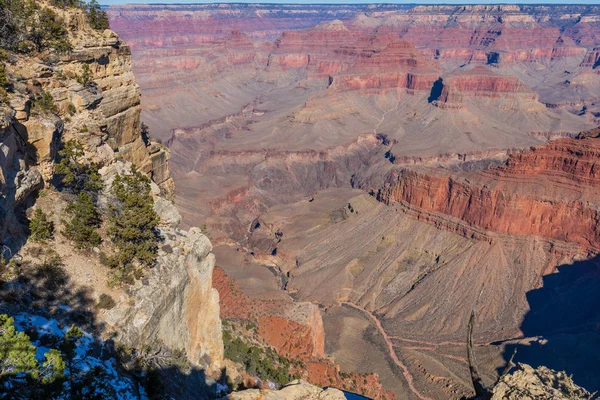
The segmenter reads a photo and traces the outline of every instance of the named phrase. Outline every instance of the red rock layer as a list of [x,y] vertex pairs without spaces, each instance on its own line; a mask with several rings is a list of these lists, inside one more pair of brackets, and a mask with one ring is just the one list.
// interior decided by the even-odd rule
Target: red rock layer
[[[395,400],[394,394],[384,389],[377,374],[367,374],[345,373],[341,372],[339,366],[323,355],[323,342],[314,343],[314,333],[310,327],[275,314],[283,312],[287,304],[281,301],[264,301],[250,298],[241,291],[234,280],[227,276],[221,268],[215,267],[213,273],[213,285],[219,292],[221,318],[250,320],[258,323],[258,335],[281,355],[293,359],[301,358],[305,367],[291,372],[298,373],[310,383],[324,387],[331,386],[352,392],[358,393],[377,400]],[[247,376],[245,380],[252,386],[256,380]]]
[[338,53],[357,57],[356,63],[344,73],[333,77],[332,87],[339,90],[403,88],[410,90],[429,91],[434,83],[440,76],[434,63],[426,60],[422,53],[415,48],[413,44],[405,40],[393,40],[379,50],[380,45],[393,38],[393,35],[377,35],[361,40],[352,47],[341,48]]
[[304,359],[309,358],[316,354],[323,356],[323,349],[314,348],[316,344],[312,337],[313,332],[310,327],[288,319],[278,316],[260,317],[258,321],[259,331],[259,335],[268,343],[277,349],[279,353],[288,357],[295,358],[299,357]]
[[562,139],[534,149],[530,152],[511,156],[506,166],[475,174],[464,173],[455,175],[425,170],[395,170],[390,173],[383,188],[379,190],[378,198],[385,203],[404,202],[429,212],[446,214],[460,219],[471,225],[488,230],[517,235],[532,235],[574,243],[600,250],[600,208],[596,200],[600,197],[600,139],[584,139]]

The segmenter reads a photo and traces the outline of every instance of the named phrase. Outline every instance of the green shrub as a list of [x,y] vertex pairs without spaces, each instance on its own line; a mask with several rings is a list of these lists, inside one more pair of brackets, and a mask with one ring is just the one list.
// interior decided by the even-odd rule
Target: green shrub
[[8,94],[6,90],[4,88],[0,87],[0,104],[7,104],[9,100]]
[[8,86],[9,83],[6,71],[6,67],[4,63],[0,62],[0,87],[4,87]]
[[278,355],[273,349],[269,348],[266,351],[256,346],[251,346],[247,344],[239,337],[233,338],[229,331],[223,331],[223,338],[225,354],[226,358],[243,365],[249,374],[259,376],[261,379],[274,382],[281,386],[286,384],[295,378],[289,372],[291,365],[290,361],[284,357]]
[[76,106],[72,103],[69,103],[67,107],[67,110],[70,116],[75,115],[77,112]]
[[138,171],[134,166],[131,170],[131,174],[117,175],[112,183],[111,192],[113,199],[109,209],[109,227],[108,232],[111,239],[119,251],[116,257],[121,267],[130,267],[135,259],[142,265],[150,266],[155,262],[158,249],[157,245],[158,237],[156,229],[160,219],[154,209],[154,201],[150,192],[150,178]]
[[98,172],[98,166],[93,163],[89,163],[85,156],[82,144],[76,140],[65,142],[63,149],[59,151],[59,157],[60,161],[55,165],[55,173],[60,183],[77,193],[84,191],[92,193],[97,193],[101,190],[103,186],[101,178]]
[[45,91],[38,95],[34,102],[34,107],[39,111],[43,113],[52,113],[56,114],[57,110],[53,97],[49,92]]
[[28,39],[34,43],[38,52],[41,52],[46,49],[51,49],[60,54],[65,53],[70,51],[72,47],[68,37],[68,33],[62,21],[54,11],[46,7],[43,7],[34,12],[30,19],[30,23],[28,33]]
[[54,231],[54,223],[48,219],[47,215],[39,208],[36,208],[34,212],[31,220],[29,221],[30,237],[33,241],[44,241],[53,239]]
[[64,53],[70,51],[72,47],[69,38],[67,29],[64,27],[64,23],[54,11],[34,0],[0,0],[0,47],[7,50],[28,53],[34,51],[40,52],[50,50],[56,53]]
[[99,245],[101,242],[101,238],[97,230],[101,223],[101,217],[91,195],[86,192],[80,192],[77,197],[77,200],[69,205],[66,210],[71,217],[68,221],[63,221],[64,229],[62,233],[67,238],[75,243],[78,248],[87,248]]
[[82,73],[77,78],[78,83],[79,83],[84,86],[89,86],[93,81],[93,75],[90,68],[88,64],[83,64],[82,69]]
[[115,307],[116,305],[115,301],[114,300],[110,295],[104,293],[100,295],[99,300],[97,305],[99,309],[104,309],[109,310]]
[[100,6],[96,0],[91,0],[86,9],[87,13],[88,21],[93,29],[100,30],[104,30],[109,28],[109,20],[107,14],[102,10]]

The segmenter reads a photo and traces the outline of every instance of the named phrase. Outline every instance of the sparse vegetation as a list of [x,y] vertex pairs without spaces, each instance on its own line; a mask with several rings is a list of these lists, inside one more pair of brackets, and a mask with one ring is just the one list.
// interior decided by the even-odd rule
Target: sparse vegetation
[[78,248],[87,248],[99,245],[102,241],[98,231],[101,221],[101,217],[94,203],[92,196],[86,192],[80,192],[77,196],[77,200],[69,205],[65,211],[72,217],[68,220],[63,222],[64,228],[63,235],[75,243]]
[[67,112],[68,110],[69,115],[72,115],[71,116],[76,114],[77,110],[74,104],[73,103],[69,103],[67,107]]
[[35,98],[34,105],[35,109],[42,113],[50,113],[57,114],[57,109],[53,97],[48,91],[43,91]]
[[31,219],[29,223],[30,234],[30,238],[34,241],[45,241],[53,239],[54,233],[54,223],[48,219],[47,215],[40,208],[36,208]]
[[4,87],[8,86],[9,83],[7,75],[6,68],[5,64],[2,62],[0,62],[0,87],[4,88]]
[[223,333],[223,338],[225,353],[225,357],[244,366],[249,374],[257,376],[266,381],[271,381],[281,386],[286,384],[297,377],[290,375],[290,369],[292,364],[287,358],[280,356],[271,348],[263,349],[257,346],[248,345],[239,337],[234,338],[230,331],[226,330]]
[[[47,50],[61,54],[71,51],[72,47],[67,30],[64,26],[64,22],[52,9],[42,6],[35,0],[0,0],[0,48],[12,51],[27,53],[35,51],[42,52]],[[88,21],[91,27],[97,30],[103,30],[109,28],[109,21],[107,15],[101,8],[96,0],[88,2],[77,0],[52,0],[51,4],[56,7],[65,9],[73,7],[82,8],[86,13]]]
[[83,64],[82,69],[82,73],[78,76],[77,77],[77,81],[82,85],[87,87],[88,86],[93,82],[93,75],[90,68],[88,64]]
[[99,309],[104,309],[109,310],[115,307],[116,305],[115,301],[114,300],[110,295],[104,293],[100,295],[97,305]]
[[101,178],[98,172],[98,166],[90,162],[86,159],[82,144],[79,141],[73,140],[65,143],[64,148],[59,153],[60,160],[55,167],[55,171],[60,183],[69,188],[76,193],[84,191],[94,194],[99,192],[102,188],[102,183]]
[[87,14],[88,20],[93,29],[100,30],[104,30],[109,28],[109,20],[107,14],[102,10],[100,6],[96,0],[91,0],[86,7]]
[[142,266],[150,266],[155,262],[158,250],[158,235],[156,229],[159,219],[154,209],[154,201],[150,192],[150,179],[133,166],[130,174],[117,175],[112,184],[111,191],[112,199],[109,210],[109,225],[108,232],[111,239],[118,249],[117,254],[111,258],[110,264],[116,269],[114,276],[116,284],[131,281],[131,275],[135,270],[135,263]]

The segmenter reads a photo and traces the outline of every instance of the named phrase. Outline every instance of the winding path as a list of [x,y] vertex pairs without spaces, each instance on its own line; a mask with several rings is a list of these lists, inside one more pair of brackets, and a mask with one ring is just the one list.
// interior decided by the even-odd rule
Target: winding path
[[402,363],[395,352],[393,343],[392,343],[387,334],[383,328],[379,320],[372,314],[370,312],[359,306],[351,303],[345,302],[340,303],[360,311],[367,315],[373,322],[384,339],[387,345],[390,356],[396,365],[402,369],[404,378],[407,382],[409,388],[416,396],[422,400],[434,400],[420,393],[414,384],[413,377],[406,365]]

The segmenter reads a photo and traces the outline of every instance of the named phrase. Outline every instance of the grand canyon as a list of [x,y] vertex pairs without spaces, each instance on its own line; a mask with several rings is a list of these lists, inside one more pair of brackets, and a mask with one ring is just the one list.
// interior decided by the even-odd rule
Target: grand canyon
[[221,296],[221,318],[254,321],[262,338],[283,353],[328,360],[345,373],[376,374],[382,386],[368,395],[412,399],[456,399],[473,395],[465,346],[469,314],[475,309],[474,350],[484,382],[493,382],[516,349],[515,361],[567,371],[576,383],[592,391],[600,389],[600,313],[597,306],[600,296],[600,78],[600,7],[591,5],[323,5],[209,4],[201,5],[127,5],[108,8],[111,26],[131,47],[134,73],[142,91],[142,118],[152,136],[170,148],[169,168],[175,184],[175,201],[186,227],[204,225],[210,234],[217,265],[212,281]]

